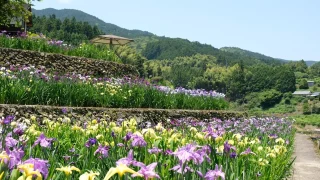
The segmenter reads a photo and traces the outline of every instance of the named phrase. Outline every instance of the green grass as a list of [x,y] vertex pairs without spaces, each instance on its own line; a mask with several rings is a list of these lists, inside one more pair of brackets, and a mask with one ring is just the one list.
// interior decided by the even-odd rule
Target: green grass
[[298,115],[290,117],[291,119],[295,120],[295,124],[302,125],[302,126],[307,125],[312,125],[320,127],[320,114],[313,114],[309,115]]

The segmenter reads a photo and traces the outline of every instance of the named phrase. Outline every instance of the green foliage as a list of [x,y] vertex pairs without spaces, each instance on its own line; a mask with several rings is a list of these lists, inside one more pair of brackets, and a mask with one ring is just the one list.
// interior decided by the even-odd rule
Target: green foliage
[[291,118],[295,120],[295,124],[304,125],[312,125],[320,127],[320,115],[318,114],[313,114],[311,115],[302,115],[292,116]]
[[260,104],[263,109],[269,108],[277,104],[281,101],[282,96],[281,92],[277,91],[273,89],[271,90],[270,90],[259,93]]
[[68,47],[60,45],[50,45],[46,39],[17,38],[8,38],[5,36],[0,36],[0,47],[9,48],[28,50],[38,51],[39,52],[56,53],[71,56],[76,56],[89,58],[105,60],[117,62],[121,62],[121,60],[116,56],[114,52],[109,49],[105,46],[98,46],[90,44],[83,44],[79,46],[75,47]]
[[238,100],[242,101],[245,96],[247,92],[246,87],[246,77],[243,64],[238,65],[240,66],[236,66],[235,70],[232,72],[228,78],[229,79],[227,83],[227,94],[226,94],[229,99],[233,101]]
[[275,68],[275,72],[274,77],[278,77],[275,80],[275,89],[281,92],[281,93],[290,92],[294,92],[296,89],[296,80],[294,72],[285,66],[280,66]]
[[145,74],[144,63],[147,59],[139,54],[133,49],[128,46],[118,46],[116,47],[115,48],[115,54],[121,59],[124,64],[129,64],[135,66],[136,68],[139,73],[140,77],[145,77]]
[[99,27],[95,26],[91,26],[88,22],[77,21],[74,17],[71,19],[65,18],[62,22],[61,20],[56,18],[56,15],[52,14],[48,18],[45,16],[40,17],[38,16],[33,16],[33,27],[28,30],[31,32],[40,34],[41,33],[45,34],[48,38],[62,40],[64,41],[64,43],[75,45],[79,45],[83,42],[87,42],[91,39],[103,33],[97,28]]
[[223,47],[219,49],[222,51],[238,54],[240,56],[246,56],[252,58],[258,59],[268,64],[279,65],[280,65],[287,62],[287,60],[278,59],[274,58],[258,53],[253,52],[246,50],[235,47]]
[[308,102],[304,102],[303,105],[303,114],[310,114],[311,112],[310,106]]
[[22,20],[27,21],[31,15],[31,12],[25,7],[27,7],[31,4],[32,0],[1,0],[0,3],[0,25],[9,25],[12,20],[16,21],[16,22],[21,24],[21,22]]
[[308,83],[306,79],[302,79],[299,84],[299,89],[309,89]]
[[161,38],[157,41],[151,42],[147,44],[145,49],[142,51],[142,55],[143,55],[148,59],[157,59],[161,60],[168,59],[173,59],[177,57],[189,57],[198,54],[211,55],[217,57],[217,63],[221,65],[228,66],[236,64],[241,62],[242,60],[245,65],[250,65],[260,63],[264,63],[257,59],[246,56],[242,56],[238,54],[222,51],[209,45],[205,44],[201,44],[198,42],[191,42],[185,39],[175,38],[176,39],[170,38]]
[[131,30],[125,29],[113,24],[109,23],[107,23],[96,17],[86,13],[79,10],[69,9],[64,9],[58,10],[51,8],[46,8],[48,9],[38,10],[33,9],[33,14],[40,17],[44,16],[48,17],[52,15],[53,14],[55,14],[56,18],[61,20],[62,22],[66,19],[72,19],[74,16],[77,21],[88,22],[89,25],[93,26],[97,26],[103,33],[108,34],[112,34],[129,38],[134,38],[143,36],[144,37],[153,37],[155,36],[151,33],[145,31],[135,30]]
[[251,93],[245,97],[245,98],[247,105],[248,108],[251,109],[255,107],[261,107],[262,109],[266,109],[270,108],[274,106],[280,102],[282,98],[282,94],[280,92],[273,89],[269,90],[267,90],[262,92],[256,93],[258,92],[252,93]]
[[313,64],[310,68],[310,75],[313,77],[319,77],[320,75],[320,62]]
[[292,61],[287,64],[294,72],[306,73],[308,69],[308,67],[305,61],[303,60],[299,60],[301,61]]

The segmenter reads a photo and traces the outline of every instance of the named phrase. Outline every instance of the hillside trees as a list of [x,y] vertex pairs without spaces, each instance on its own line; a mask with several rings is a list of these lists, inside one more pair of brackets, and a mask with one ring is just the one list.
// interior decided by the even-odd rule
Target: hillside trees
[[55,15],[51,15],[47,18],[46,16],[38,17],[40,16],[33,16],[33,27],[29,29],[31,32],[38,33],[42,33],[46,35],[48,37],[53,39],[62,40],[66,43],[74,45],[77,45],[81,43],[89,40],[103,33],[98,29],[97,25],[92,27],[88,22],[75,21],[77,20],[75,18],[69,19],[67,18],[62,21],[59,19],[57,19]]

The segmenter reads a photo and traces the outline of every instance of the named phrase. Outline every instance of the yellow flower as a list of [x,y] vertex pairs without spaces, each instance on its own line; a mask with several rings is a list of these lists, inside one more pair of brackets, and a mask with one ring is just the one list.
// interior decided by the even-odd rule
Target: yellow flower
[[34,165],[32,164],[21,164],[23,165],[19,165],[18,168],[20,170],[22,170],[24,175],[19,178],[19,180],[25,178],[27,180],[32,179],[33,175],[36,175],[37,176],[36,180],[42,180],[42,176],[40,172],[38,170],[34,171]]
[[143,175],[139,173],[138,173],[130,168],[123,164],[119,164],[116,168],[112,167],[108,172],[105,177],[104,180],[109,180],[113,175],[118,174],[121,178],[125,173],[129,173],[134,174],[138,176],[143,177]]
[[279,138],[275,140],[276,143],[283,144],[285,143],[284,139],[280,138]]
[[87,172],[81,175],[79,179],[80,180],[94,180],[95,178],[95,176],[99,176],[99,173],[97,172],[89,171],[89,173]]
[[182,138],[181,143],[183,145],[185,145],[187,142],[188,141],[184,138]]
[[154,130],[155,129],[149,128],[148,129],[144,129],[143,128],[142,133],[145,137],[145,138],[156,139],[161,138],[157,136]]
[[222,145],[220,146],[216,149],[218,153],[223,153],[224,149],[224,145]]
[[8,155],[4,150],[0,155],[1,163],[5,160],[10,160],[10,157]]
[[113,127],[112,130],[113,131],[116,133],[121,133],[122,132],[122,128],[120,127]]
[[276,154],[271,152],[272,153],[267,154],[267,157],[271,156],[269,157],[274,158],[276,157]]
[[237,139],[237,141],[240,141],[242,136],[241,134],[237,133],[236,135],[235,133],[232,137]]
[[200,133],[196,133],[195,138],[200,139],[198,140],[203,140],[204,139],[204,135],[203,135]]
[[110,128],[116,127],[116,123],[114,122],[110,122],[109,125]]
[[70,176],[68,175],[72,174],[73,169],[75,171],[81,172],[79,171],[81,170],[77,168],[74,166],[68,166],[64,167],[58,168],[55,169],[63,172],[64,172],[66,176]]
[[76,125],[74,125],[74,127],[73,125],[71,129],[75,131],[79,130],[83,129],[82,128]]
[[262,145],[261,147],[260,145],[258,148],[258,151],[262,151],[263,149]]
[[103,138],[104,138],[104,136],[100,134],[96,136],[96,139],[99,140]]
[[155,128],[157,131],[161,131],[164,130],[164,129],[161,122],[160,123],[159,122]]
[[29,118],[33,121],[36,121],[36,116],[33,115]]
[[113,147],[115,146],[115,145],[114,141],[113,141],[109,144]]
[[259,158],[259,162],[258,160],[259,165],[263,166],[269,163],[266,159]]
[[197,129],[195,127],[191,127],[190,130],[192,133],[197,133]]
[[13,123],[12,121],[10,125],[13,127],[16,127],[17,125],[17,124],[14,120]]
[[3,171],[0,175],[0,180],[2,180],[4,175],[4,173]]
[[96,119],[94,119],[93,121],[92,119],[92,124],[97,124],[98,123]]
[[215,140],[217,142],[219,142],[224,139],[220,136],[216,137]]
[[228,144],[233,145],[234,145],[234,140],[228,140]]

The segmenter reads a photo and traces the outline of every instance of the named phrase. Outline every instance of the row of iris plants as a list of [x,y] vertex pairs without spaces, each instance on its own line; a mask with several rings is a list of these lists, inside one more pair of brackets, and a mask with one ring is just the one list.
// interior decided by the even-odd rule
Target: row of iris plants
[[141,127],[134,118],[125,120],[120,119],[116,122],[110,122],[107,115],[100,119],[93,119],[87,122],[81,122],[76,119],[68,119],[68,112],[64,111],[64,115],[57,119],[40,118],[34,115],[17,119],[13,116],[7,116],[0,119],[1,136],[0,145],[0,179],[38,179],[78,179],[82,180],[105,179],[166,179],[170,180],[185,179],[204,179],[208,180],[225,179],[236,179],[240,180],[257,179],[283,179],[288,177],[293,160],[291,158],[293,150],[293,131],[291,122],[285,119],[269,118],[234,120],[222,121],[218,119],[211,119],[207,121],[188,118],[169,120],[164,124],[150,125],[146,127]]
[[42,52],[53,53],[61,54],[71,56],[76,56],[96,59],[100,59],[104,60],[117,62],[121,63],[121,59],[111,50],[107,46],[88,44],[84,43],[78,46],[70,46],[66,44],[59,40],[49,40],[42,36],[32,35],[29,37],[26,35],[19,37],[11,37],[0,33],[0,47],[17,49],[30,50]]
[[0,103],[7,104],[49,105],[64,106],[93,107],[126,108],[150,108],[173,109],[192,109],[219,110],[228,108],[228,103],[224,98],[224,94],[218,93],[214,91],[194,90],[189,90],[181,88],[175,89],[171,89],[152,85],[143,80],[135,80],[128,78],[119,79],[109,78],[93,78],[89,76],[85,76],[74,74],[68,74],[60,75],[52,73],[46,73],[46,68],[37,69],[33,67],[20,66],[22,67],[12,66],[8,69],[3,67],[0,70]]

